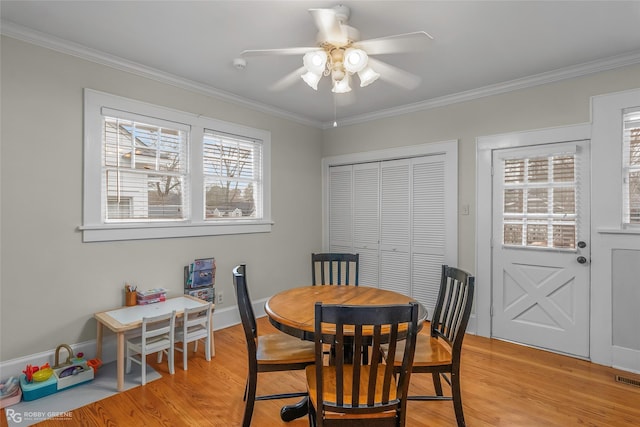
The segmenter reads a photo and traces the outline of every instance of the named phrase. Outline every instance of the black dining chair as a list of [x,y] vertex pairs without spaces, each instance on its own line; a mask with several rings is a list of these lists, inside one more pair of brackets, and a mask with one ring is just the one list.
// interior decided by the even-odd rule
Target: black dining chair
[[[407,395],[417,333],[418,303],[398,305],[372,306],[326,305],[319,302],[315,306],[315,330],[314,335],[316,364],[306,367],[306,373],[309,396],[309,418],[311,426],[404,426],[406,421]],[[404,341],[403,351],[398,356],[402,361],[399,366],[382,363],[382,345],[386,343],[390,351],[395,351],[398,341]],[[323,347],[328,343],[336,346],[335,364],[323,365]],[[372,356],[370,365],[360,363],[362,347],[367,343],[371,346]],[[354,351],[353,364],[343,354]]]
[[307,396],[307,391],[256,396],[258,373],[297,370],[302,370],[307,366],[315,363],[314,344],[279,332],[274,334],[258,335],[257,324],[247,286],[246,275],[246,265],[238,265],[233,270],[233,280],[242,324],[247,344],[248,362],[248,373],[244,396],[245,404],[245,410],[243,420],[243,427],[250,427],[255,401]]
[[[461,394],[460,373],[461,352],[463,340],[473,304],[474,288],[474,277],[468,273],[457,268],[443,265],[442,270],[440,290],[431,322],[429,334],[422,333],[418,334],[412,370],[412,374],[431,373],[436,395],[409,396],[408,400],[452,400],[458,426],[465,426]],[[394,364],[399,371],[402,366],[401,345],[396,350]],[[451,395],[443,396],[441,377],[451,386]],[[394,353],[389,349],[387,355]]]
[[345,253],[312,253],[312,285],[348,285],[352,284],[358,287],[359,273],[359,254]]

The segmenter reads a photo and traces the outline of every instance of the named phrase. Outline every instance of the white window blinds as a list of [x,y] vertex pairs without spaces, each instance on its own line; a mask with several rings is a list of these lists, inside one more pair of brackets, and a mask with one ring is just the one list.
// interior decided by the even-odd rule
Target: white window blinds
[[623,110],[623,171],[624,175],[623,184],[623,222],[625,225],[634,224],[640,224],[640,107],[636,107]]
[[262,141],[231,134],[210,130],[205,130],[203,144],[203,156],[205,204],[205,219],[215,221],[226,220],[259,219],[264,216],[261,210],[263,193],[262,157],[263,149]]
[[559,153],[550,156],[504,159],[504,172],[503,241],[504,245],[566,249],[575,249],[578,220],[576,208],[578,181],[575,153]]
[[105,223],[163,221],[183,220],[188,217],[186,200],[189,190],[187,176],[188,170],[187,155],[188,128],[180,124],[139,117],[133,119],[125,113],[119,114],[111,109],[108,115],[103,116],[103,137],[102,174],[104,217]]

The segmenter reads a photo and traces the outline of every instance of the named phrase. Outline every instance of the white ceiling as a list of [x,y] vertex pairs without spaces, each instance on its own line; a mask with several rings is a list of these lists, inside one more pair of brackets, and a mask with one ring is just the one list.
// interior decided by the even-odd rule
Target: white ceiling
[[[381,60],[421,77],[421,83],[415,90],[405,90],[380,79],[366,88],[355,87],[349,104],[342,95],[336,95],[336,116],[340,123],[354,122],[433,106],[634,63],[640,63],[640,1],[344,1],[352,9],[349,24],[360,31],[362,40],[422,30],[435,37],[424,51],[376,56]],[[323,78],[316,93],[301,80],[286,90],[272,91],[268,87],[303,64],[300,56],[249,57],[246,69],[239,71],[231,63],[244,49],[254,49],[314,46],[317,30],[307,9],[333,7],[336,1],[2,1],[0,7],[3,34],[29,41],[216,95],[305,122],[324,127],[334,121],[334,99],[327,77]]]

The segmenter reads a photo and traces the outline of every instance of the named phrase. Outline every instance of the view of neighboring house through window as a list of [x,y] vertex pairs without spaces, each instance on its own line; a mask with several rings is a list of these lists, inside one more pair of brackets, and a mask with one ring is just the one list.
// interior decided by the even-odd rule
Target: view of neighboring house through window
[[84,184],[82,232],[84,241],[102,241],[266,232],[271,231],[270,204],[270,132],[191,113],[91,90],[85,88],[84,119]]
[[623,169],[624,173],[623,186],[623,212],[624,216],[623,221],[624,224],[640,224],[640,107],[623,110]]
[[104,172],[105,198],[107,205],[105,222],[140,220],[184,220],[187,216],[184,196],[188,193],[187,162],[186,152],[188,136],[186,131],[168,127],[164,127],[113,117],[104,117]]
[[504,178],[503,244],[517,246],[574,249],[576,242],[576,181],[575,154],[567,153],[544,157],[504,159]]

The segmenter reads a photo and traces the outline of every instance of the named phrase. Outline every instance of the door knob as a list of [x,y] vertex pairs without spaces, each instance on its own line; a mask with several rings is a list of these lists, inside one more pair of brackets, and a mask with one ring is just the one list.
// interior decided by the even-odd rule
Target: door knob
[[586,242],[582,241],[579,241],[577,244],[579,248],[585,248],[586,246]]
[[578,256],[577,258],[577,262],[581,264],[583,264],[587,262],[587,259],[583,256]]

